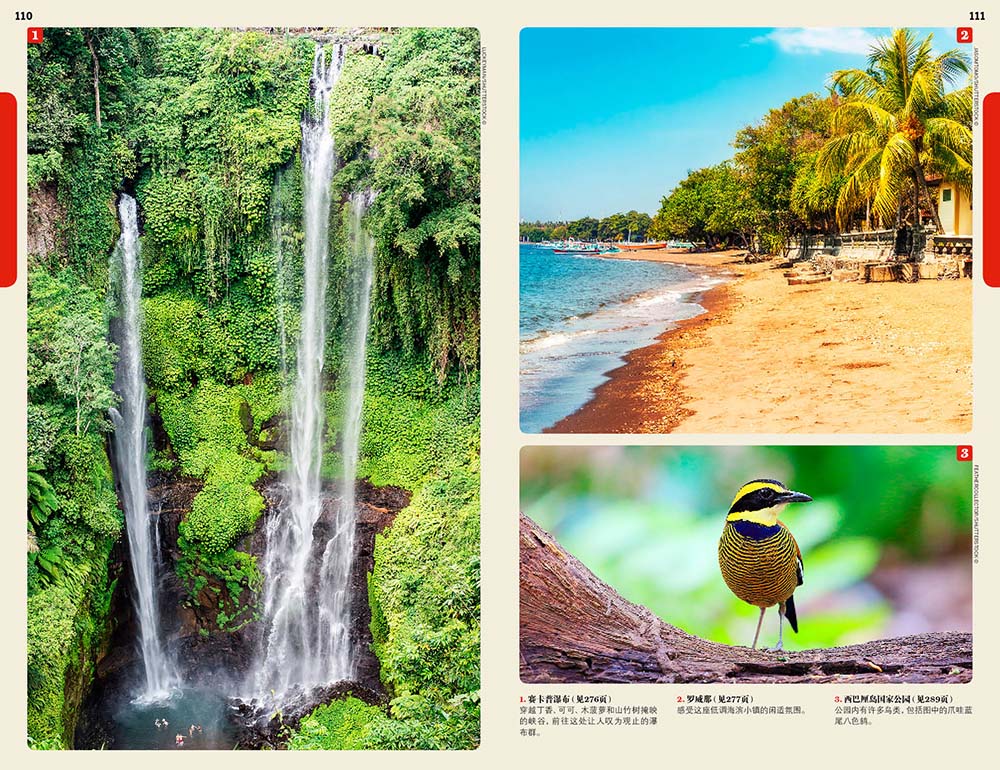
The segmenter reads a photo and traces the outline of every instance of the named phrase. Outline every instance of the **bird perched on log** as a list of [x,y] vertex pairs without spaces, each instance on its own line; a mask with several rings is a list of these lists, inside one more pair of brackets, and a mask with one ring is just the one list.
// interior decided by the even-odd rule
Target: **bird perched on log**
[[777,604],[779,611],[779,635],[776,650],[782,650],[782,618],[787,618],[793,631],[797,632],[797,619],[793,597],[794,590],[803,583],[803,567],[800,549],[788,528],[778,518],[787,503],[809,502],[813,499],[807,495],[789,490],[781,482],[771,479],[757,479],[744,484],[738,491],[728,512],[719,545],[719,562],[724,581],[738,598],[761,609],[752,646],[755,650],[766,608]]

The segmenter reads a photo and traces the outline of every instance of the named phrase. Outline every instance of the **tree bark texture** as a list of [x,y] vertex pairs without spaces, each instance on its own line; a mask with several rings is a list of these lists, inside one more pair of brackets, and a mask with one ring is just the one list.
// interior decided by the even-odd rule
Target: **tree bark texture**
[[629,602],[602,581],[527,517],[520,516],[520,677],[524,683],[842,683],[956,683],[972,681],[972,636],[966,632],[928,633],[836,648],[778,652],[723,645],[692,636],[662,621],[646,608]]
[[100,128],[102,124],[101,117],[100,92],[100,69],[99,62],[94,43],[94,39],[97,35],[92,36],[88,33],[84,33],[86,43],[91,55],[93,67],[93,86],[95,102],[95,113],[96,125]]

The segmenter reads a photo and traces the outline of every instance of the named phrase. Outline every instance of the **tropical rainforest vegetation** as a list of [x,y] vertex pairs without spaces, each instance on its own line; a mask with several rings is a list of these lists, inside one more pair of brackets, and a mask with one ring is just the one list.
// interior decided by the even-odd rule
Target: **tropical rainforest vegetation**
[[[317,710],[290,745],[311,748],[470,748],[478,743],[479,601],[479,43],[475,29],[313,31],[194,29],[52,29],[28,53],[29,274],[28,279],[28,723],[30,744],[39,748],[71,748],[76,718],[115,619],[108,615],[117,583],[109,577],[109,557],[124,525],[108,453],[115,359],[109,257],[119,233],[115,202],[121,190],[135,195],[140,213],[144,270],[142,343],[152,423],[163,435],[149,461],[150,470],[202,483],[180,527],[178,572],[195,604],[209,580],[228,587],[217,606],[199,608],[203,634],[227,634],[255,620],[261,577],[253,556],[235,545],[258,525],[263,506],[258,481],[284,466],[283,446],[273,450],[269,431],[288,406],[282,379],[281,318],[294,340],[302,285],[278,286],[279,259],[302,261],[300,116],[307,106],[315,40],[350,39],[330,114],[341,167],[333,179],[336,197],[366,186],[379,192],[364,222],[377,243],[359,476],[412,491],[412,502],[377,540],[374,570],[369,579],[373,639],[390,706],[327,730],[330,710],[352,709],[350,701]],[[333,206],[328,324],[335,331],[345,311],[337,283],[345,268],[345,222]],[[327,411],[327,476],[338,474],[338,396],[331,391]],[[340,361],[341,335],[329,333],[327,361]]]
[[[865,67],[833,72],[825,94],[813,93],[794,98],[736,134],[733,157],[714,166],[693,170],[665,196],[653,218],[632,230],[651,240],[680,239],[744,248],[765,253],[779,253],[797,235],[922,224],[925,218],[942,230],[933,195],[928,190],[928,177],[956,182],[966,193],[972,189],[972,89],[969,57],[957,49],[934,53],[932,35],[921,38],[910,29],[899,29],[873,46]],[[590,218],[564,223],[522,223],[521,239],[531,241],[568,237],[583,240],[621,240],[620,231],[605,224],[617,216],[601,220]],[[624,216],[638,223],[643,215],[632,212]]]

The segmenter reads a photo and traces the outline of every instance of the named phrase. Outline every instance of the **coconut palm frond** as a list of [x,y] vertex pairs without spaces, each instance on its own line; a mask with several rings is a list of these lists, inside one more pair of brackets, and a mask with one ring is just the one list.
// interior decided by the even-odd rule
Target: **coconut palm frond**
[[816,164],[817,176],[826,183],[839,177],[846,179],[837,200],[837,222],[846,223],[854,208],[870,199],[874,212],[889,221],[898,213],[902,195],[913,181],[930,169],[963,186],[971,179],[971,137],[972,91],[970,86],[946,93],[948,87],[970,73],[968,55],[956,49],[935,56],[931,35],[920,38],[910,29],[898,29],[872,46],[867,71],[841,70],[832,75],[833,84],[848,100],[834,112],[831,122],[832,137],[818,152]]
[[903,134],[899,133],[890,138],[882,152],[879,171],[879,181],[872,204],[873,210],[884,219],[891,218],[899,204],[901,194],[908,178],[908,174],[914,166],[916,154],[912,144]]
[[841,96],[849,97],[854,96],[871,97],[879,91],[881,84],[870,72],[858,69],[838,70],[832,74],[830,79],[831,85]]
[[925,112],[941,101],[942,95],[941,79],[933,66],[921,68],[913,73],[904,109],[907,114],[918,115]]
[[828,141],[820,150],[817,157],[816,168],[821,181],[825,183],[838,176],[849,173],[857,166],[857,159],[868,155],[879,145],[868,132],[859,131],[836,137]]
[[959,49],[952,49],[940,55],[935,60],[944,83],[949,85],[960,82],[963,76],[968,76],[971,72],[971,65],[969,55]]
[[851,216],[873,197],[878,185],[881,160],[881,149],[875,148],[869,155],[856,165],[853,171],[847,178],[841,188],[837,198],[836,211],[837,222],[840,227],[846,227]]
[[841,105],[836,111],[832,119],[834,130],[841,125],[845,125],[849,123],[857,124],[882,136],[888,136],[895,132],[897,127],[896,117],[890,112],[870,101],[852,100]]
[[954,182],[962,189],[967,192],[971,191],[973,175],[971,162],[948,147],[939,147],[936,153],[934,162],[929,168],[944,178]]
[[960,122],[971,130],[972,116],[972,88],[971,84],[963,88],[949,93],[944,96],[940,111],[942,116],[949,117]]
[[942,118],[929,118],[925,124],[925,134],[924,141],[927,148],[932,154],[936,150],[945,148],[957,153],[968,160],[971,165],[972,158],[972,145],[973,139],[971,129],[962,123],[953,119],[940,117]]

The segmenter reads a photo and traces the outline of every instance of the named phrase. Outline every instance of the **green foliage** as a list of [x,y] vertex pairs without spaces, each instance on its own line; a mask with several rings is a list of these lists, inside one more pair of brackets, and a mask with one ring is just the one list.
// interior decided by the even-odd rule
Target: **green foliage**
[[869,205],[885,226],[898,220],[908,191],[912,191],[911,222],[918,224],[921,204],[938,214],[926,188],[925,174],[932,170],[970,190],[972,162],[972,86],[949,91],[971,75],[969,56],[956,47],[939,54],[933,50],[933,34],[919,40],[914,30],[896,28],[892,35],[873,44],[866,69],[845,69],[832,73],[831,80],[841,100],[831,118],[832,139],[824,144],[815,162],[822,183],[843,176],[845,181],[838,191],[836,210],[837,222],[844,227],[858,211]]
[[393,696],[389,716],[352,698],[319,708],[303,721],[288,745],[294,749],[472,749],[479,743],[479,476],[477,467],[453,468],[449,474],[425,483],[387,531],[376,538],[375,570],[369,577],[369,600],[372,611],[371,630],[384,684]]
[[29,272],[28,339],[28,534],[27,573],[28,603],[28,729],[38,747],[68,746],[97,646],[105,627],[108,602],[107,557],[122,525],[102,432],[108,426],[103,414],[112,402],[111,388],[113,349],[107,342],[101,302],[70,270],[55,275],[36,269]]
[[743,173],[746,183],[746,193],[758,213],[759,231],[766,239],[759,250],[764,253],[780,253],[791,234],[810,225],[810,220],[800,220],[791,204],[792,192],[803,155],[816,151],[829,136],[829,121],[834,105],[832,98],[809,94],[788,101],[780,108],[770,110],[757,125],[748,126],[737,133],[734,144],[738,151],[734,159],[735,166]]
[[[182,555],[177,572],[188,589],[189,601],[201,605],[202,610],[215,613],[215,625],[222,630],[236,630],[254,617],[254,608],[261,578],[252,556],[233,550],[239,539],[253,530],[264,506],[264,499],[253,486],[265,469],[265,456],[247,442],[255,437],[262,421],[274,414],[278,404],[276,379],[272,376],[258,379],[251,384],[227,387],[210,380],[201,381],[188,396],[168,391],[157,393],[157,403],[165,430],[184,474],[203,478],[205,483],[194,499],[191,510],[179,525],[179,544]],[[206,606],[203,589],[209,584],[225,587],[226,593],[212,606]]]
[[58,149],[52,148],[42,154],[29,155],[27,171],[29,190],[44,184],[54,182],[60,177],[62,170],[62,157]]
[[105,637],[112,586],[107,580],[107,559],[110,552],[110,540],[104,540],[90,557],[73,559],[63,554],[60,562],[61,572],[43,587],[29,592],[27,610],[27,659],[28,685],[27,710],[29,743],[35,749],[71,748],[77,712],[86,693],[97,652]]
[[[200,613],[214,614],[214,627],[219,630],[229,632],[238,630],[250,622],[258,619],[256,605],[263,579],[253,555],[231,549],[218,552],[212,552],[195,547],[182,535],[178,542],[183,555],[177,566],[177,572],[189,593],[188,605],[198,607]],[[213,630],[202,626],[198,632],[208,635]]]
[[754,233],[761,220],[760,210],[748,192],[748,179],[730,163],[725,163],[692,172],[661,202],[661,206],[650,227],[650,232],[654,237],[663,239],[680,237],[694,241],[707,241],[711,246],[719,243],[752,248]]
[[[475,29],[404,29],[384,40],[385,62],[375,62],[365,55],[349,55],[335,97],[335,106],[343,102],[346,109],[332,111],[333,130],[341,157],[347,162],[337,179],[339,186],[365,184],[378,193],[367,219],[368,229],[377,242],[377,260],[373,294],[372,344],[379,351],[401,346],[406,352],[427,354],[442,380],[454,362],[465,368],[478,368],[479,293],[479,37]],[[349,97],[338,93],[350,87]]]
[[[314,712],[292,737],[289,748],[442,749],[471,749],[479,743],[479,380],[463,381],[454,375],[442,386],[428,367],[408,357],[387,355],[369,355],[359,475],[377,484],[396,484],[415,490],[411,503],[376,541],[374,572],[367,577],[374,653],[380,660],[383,683],[393,696],[388,714],[369,712],[370,722],[353,730],[335,728],[342,714],[361,707],[335,703]],[[328,424],[334,429],[339,403],[335,398],[329,402]]]
[[190,541],[198,543],[208,554],[219,554],[231,547],[239,537],[252,531],[257,519],[264,507],[263,497],[245,480],[259,474],[260,466],[245,458],[235,457],[227,463],[215,463],[208,471],[204,488],[195,498],[192,509],[180,526],[182,535]]
[[370,744],[369,734],[390,721],[382,709],[376,706],[369,705],[354,697],[349,697],[318,708],[303,720],[288,745],[288,749],[309,750],[344,750],[378,748]]
[[204,379],[213,379],[220,382],[231,383],[246,377],[245,347],[240,337],[231,330],[232,324],[228,303],[222,303],[208,309],[196,299],[171,293],[166,293],[143,300],[144,321],[142,330],[144,366],[150,388],[181,392]]
[[[206,379],[188,395],[183,397],[169,391],[157,394],[158,410],[161,416],[172,447],[180,459],[184,474],[202,477],[214,466],[223,464],[220,456],[227,454],[238,457],[241,451],[252,451],[247,445],[247,435],[240,417],[241,407],[246,403],[236,388],[228,387]],[[241,467],[240,471],[253,482],[258,477],[261,469]]]
[[626,241],[640,242],[645,240],[651,224],[651,217],[647,214],[633,210],[626,213],[616,213],[598,220],[587,217],[567,223],[542,222],[524,223],[520,224],[520,235],[522,239],[535,243],[547,240],[562,240],[570,238],[583,240]]
[[[793,233],[822,223],[822,218],[814,219],[815,209],[804,205],[792,206],[792,197],[798,175],[807,165],[803,159],[815,153],[829,133],[827,128],[833,100],[810,94],[789,100],[780,108],[771,110],[758,124],[745,127],[737,133],[734,144],[738,151],[733,159],[712,167],[692,171],[664,198],[649,232],[657,238],[681,237],[714,245],[738,246],[770,255],[782,253]],[[801,190],[796,200],[803,199]]]
[[71,428],[76,436],[85,436],[93,430],[106,430],[105,413],[117,401],[111,389],[116,348],[106,340],[107,328],[102,304],[88,287],[75,286],[78,279],[69,270],[53,276],[43,270],[34,270],[29,275],[28,344],[29,400],[36,405],[35,418],[50,422],[50,429],[57,432]]
[[[67,740],[107,610],[107,552],[122,528],[104,443],[114,349],[106,343],[108,258],[118,233],[115,200],[121,189],[133,190],[139,204],[143,269],[143,354],[151,407],[168,438],[154,453],[152,464],[205,482],[180,527],[178,572],[205,633],[232,631],[253,620],[262,577],[251,555],[234,550],[259,519],[264,501],[253,486],[276,459],[257,447],[265,423],[286,409],[281,369],[293,368],[298,329],[302,255],[300,117],[306,105],[314,44],[308,37],[221,29],[46,29],[45,43],[29,51],[29,185],[56,197],[65,218],[56,225],[66,247],[29,278],[29,455],[32,467],[28,577],[30,596],[51,596],[52,613],[75,621],[33,626],[31,693],[38,705],[31,732],[36,747]],[[377,574],[371,578],[373,607],[385,607],[378,642],[392,663],[399,696],[390,710],[338,729],[337,743],[392,747],[472,746],[478,739],[478,536],[479,40],[475,30],[429,29],[378,33],[381,58],[351,47],[333,99],[334,132],[341,161],[334,198],[368,186],[379,194],[365,222],[377,245],[362,474],[415,489],[427,518],[385,536],[388,548],[419,548],[430,557],[434,533],[448,533],[440,577],[422,578],[413,562],[401,562],[409,575]],[[330,411],[339,414],[345,304],[340,290],[349,260],[343,210],[331,212],[327,369],[331,377]],[[403,654],[433,647],[425,672],[406,668]],[[423,610],[386,593],[411,584]],[[330,416],[327,458],[335,459],[340,419]],[[88,377],[76,377],[70,362],[75,349]]]
[[479,398],[478,377],[462,384],[455,382],[444,388],[437,386],[429,370],[403,356],[370,356],[363,418],[365,429],[362,438],[358,472],[376,484],[394,484],[415,490],[425,479],[435,477],[456,463],[467,464],[478,461],[479,443]]
[[40,473],[29,469],[27,490],[28,496],[29,520],[38,527],[45,523],[49,516],[59,508],[59,500],[51,486]]
[[40,740],[55,740],[61,743],[67,738],[63,721],[63,698],[64,678],[73,636],[73,620],[78,607],[69,592],[53,587],[28,597],[28,624],[28,726],[29,734]]
[[396,695],[419,694],[444,701],[456,694],[478,691],[478,598],[479,574],[478,475],[457,470],[448,478],[427,484],[415,496],[410,505],[402,511],[387,534],[377,537],[374,578],[376,599],[389,630],[385,643],[375,647],[382,664],[382,680]]

